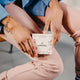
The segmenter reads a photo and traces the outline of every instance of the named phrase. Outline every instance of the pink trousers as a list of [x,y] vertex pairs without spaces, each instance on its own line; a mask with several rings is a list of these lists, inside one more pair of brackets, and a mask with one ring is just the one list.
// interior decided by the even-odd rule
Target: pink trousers
[[34,60],[33,62],[29,62],[25,64],[21,65],[11,69],[0,74],[0,80],[52,80],[58,76],[63,72],[63,64],[61,59],[59,55],[55,49],[56,48],[53,48],[53,52],[52,55],[46,55],[48,56],[38,58],[38,60]]
[[75,32],[72,36],[75,42],[76,42],[75,45],[75,71],[78,76],[80,76],[80,30],[79,30]]

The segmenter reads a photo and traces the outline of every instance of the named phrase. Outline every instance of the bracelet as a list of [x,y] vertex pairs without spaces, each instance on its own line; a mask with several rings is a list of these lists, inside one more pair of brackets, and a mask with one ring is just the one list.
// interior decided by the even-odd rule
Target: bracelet
[[10,16],[5,17],[7,18],[6,23],[4,26],[6,31],[9,32],[11,31],[8,29],[8,24],[10,20],[10,18],[13,18]]

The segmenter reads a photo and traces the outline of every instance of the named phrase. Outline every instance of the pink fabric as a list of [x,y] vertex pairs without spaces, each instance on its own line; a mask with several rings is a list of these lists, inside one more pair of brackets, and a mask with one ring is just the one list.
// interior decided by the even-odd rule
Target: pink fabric
[[[44,57],[40,57],[36,59],[33,59],[32,58],[33,62],[29,62],[23,65],[18,66],[2,73],[0,75],[0,80],[52,80],[59,76],[63,71],[63,64],[61,59],[59,55],[55,49],[54,47],[53,49],[53,53],[51,55],[47,55]],[[7,9],[8,7],[9,11],[6,9],[10,15],[10,12],[14,18],[15,19],[18,21],[20,21],[22,23],[24,22],[26,24],[22,24],[23,26],[30,25],[26,27],[29,27],[28,28],[34,32],[34,31],[37,32],[39,31],[40,33],[39,27],[38,29],[36,28],[37,26],[29,17],[27,19],[26,16],[27,16],[25,12],[24,14],[22,10],[18,10],[21,9],[16,7],[14,5],[10,6],[9,5],[6,7]],[[13,44],[19,49],[19,45],[18,47],[16,43],[11,37],[10,39],[11,34],[10,33],[10,37],[9,34],[8,34],[6,38],[4,37],[6,36],[2,36],[7,40]],[[20,17],[18,18],[14,16],[15,14],[13,11],[17,12],[15,13],[17,14],[15,15]],[[31,20],[32,22],[27,22],[27,23],[25,22]],[[10,9],[12,9],[13,9],[13,6],[14,8],[15,9],[11,11]],[[23,13],[19,14],[19,11]],[[34,26],[34,28],[30,27],[31,26]],[[33,22],[34,24],[34,25],[31,23]],[[24,19],[21,19],[22,18]]]
[[75,71],[78,76],[80,76],[80,43],[78,44],[77,42],[75,45]]
[[78,76],[80,76],[80,30],[79,30],[75,32],[72,36],[74,40],[75,42],[76,40],[75,47],[75,71]]
[[54,54],[43,57],[38,58],[38,60],[37,61],[29,62],[23,65],[18,66],[10,70],[6,71],[1,74],[0,75],[0,80],[4,80],[2,79],[7,80],[52,80],[58,76],[63,72],[63,64],[61,59],[59,55],[55,49],[53,47],[53,53]]

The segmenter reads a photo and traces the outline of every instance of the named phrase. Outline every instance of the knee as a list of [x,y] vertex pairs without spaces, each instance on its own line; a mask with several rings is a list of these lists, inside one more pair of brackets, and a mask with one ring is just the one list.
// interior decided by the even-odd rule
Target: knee
[[[33,63],[35,67],[35,69],[40,70],[41,74],[45,74],[43,76],[45,75],[47,79],[48,78],[50,80],[54,79],[60,75],[63,71],[63,63],[61,59],[62,58],[57,57],[57,61],[55,58],[52,62],[48,61],[46,62],[42,61],[38,62],[33,62]],[[47,75],[48,75],[48,76],[47,77]]]
[[45,75],[47,79],[51,80],[57,78],[63,71],[63,65],[61,61],[59,64],[49,64],[43,63],[39,66],[38,66],[40,70],[41,68],[41,72],[43,72],[40,74],[44,74],[43,77]]
[[60,56],[56,55],[58,57],[54,58],[54,59],[50,65],[49,63],[50,68],[49,71],[51,68],[52,75],[55,79],[57,77],[61,74],[62,74],[63,70],[64,69],[62,60]]
[[[52,79],[53,79],[59,76],[59,75],[61,75],[63,71],[63,64],[62,61],[59,61],[57,64],[51,64],[51,65],[49,64],[50,68],[48,69],[49,70],[49,72],[51,72],[49,73],[50,75],[48,75],[52,77]],[[48,66],[48,65],[47,66]],[[51,74],[50,73],[51,73]]]
[[55,60],[55,61],[52,66],[53,68],[53,73],[57,74],[56,75],[56,77],[60,75],[60,73],[61,75],[64,69],[63,64],[63,62],[60,56],[58,56]]
[[63,69],[63,65],[62,60],[60,63],[56,65],[56,77],[62,74],[64,67]]
[[58,68],[58,74],[61,74],[63,71],[63,64],[61,64],[57,66]]
[[62,74],[63,70],[63,64],[56,64],[58,65],[54,65],[50,66],[53,68],[49,69],[49,73],[50,71],[49,76],[51,79],[54,79],[58,77],[58,76]]

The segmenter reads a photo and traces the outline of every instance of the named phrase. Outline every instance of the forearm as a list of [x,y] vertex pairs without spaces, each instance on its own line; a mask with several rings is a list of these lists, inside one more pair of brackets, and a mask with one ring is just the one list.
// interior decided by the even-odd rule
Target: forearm
[[30,17],[26,12],[19,7],[14,4],[10,4],[6,5],[5,9],[6,9],[10,16],[11,16],[25,27],[26,27],[33,32],[40,33],[38,32],[42,32],[41,31],[37,25]]

